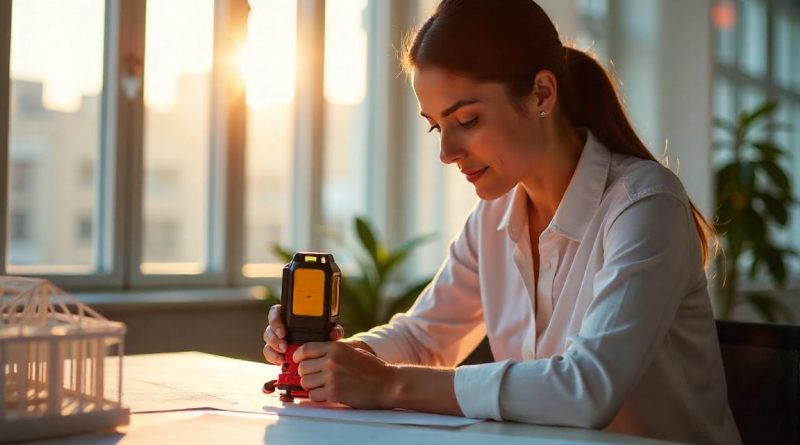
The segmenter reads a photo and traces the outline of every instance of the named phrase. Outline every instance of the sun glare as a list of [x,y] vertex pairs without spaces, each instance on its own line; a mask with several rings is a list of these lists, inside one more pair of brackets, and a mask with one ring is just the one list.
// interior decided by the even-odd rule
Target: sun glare
[[[98,96],[102,90],[104,0],[40,0],[14,2],[10,73],[12,78],[43,83],[43,106],[52,110],[75,112],[81,105],[83,96]],[[166,110],[174,107],[182,79],[210,75],[213,59],[214,0],[162,0],[148,2],[146,15],[144,95],[147,108]],[[250,0],[247,39],[236,58],[241,77],[246,86],[248,106],[259,109],[289,104],[295,99],[297,0]],[[363,102],[366,94],[367,35],[363,23],[368,0],[337,0],[326,9],[324,92],[327,103],[353,105]]]
[[247,38],[238,58],[239,69],[246,85],[247,102],[250,107],[261,109],[275,105],[283,105],[291,103],[294,97],[296,64],[296,0],[251,0],[250,4],[251,8],[248,23]]
[[367,0],[350,0],[333,3],[326,10],[325,51],[325,71],[324,94],[327,102],[342,105],[354,105],[362,102],[366,94],[367,35],[363,25],[365,21],[363,16],[367,6]]

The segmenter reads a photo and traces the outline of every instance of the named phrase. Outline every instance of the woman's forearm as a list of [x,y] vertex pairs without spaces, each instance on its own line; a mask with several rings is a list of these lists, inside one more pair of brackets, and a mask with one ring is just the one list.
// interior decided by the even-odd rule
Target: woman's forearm
[[455,392],[455,368],[436,368],[412,365],[392,365],[393,370],[389,390],[385,404],[387,408],[397,408],[459,416],[463,415],[458,403]]
[[[387,386],[385,391],[383,391],[381,405],[388,409],[399,408],[420,411],[461,416],[463,415],[456,398],[454,382],[455,376],[455,368],[438,368],[414,365],[387,365],[389,374],[385,380]],[[349,338],[341,341],[347,343],[356,348],[364,350],[376,356],[375,351],[364,341]]]

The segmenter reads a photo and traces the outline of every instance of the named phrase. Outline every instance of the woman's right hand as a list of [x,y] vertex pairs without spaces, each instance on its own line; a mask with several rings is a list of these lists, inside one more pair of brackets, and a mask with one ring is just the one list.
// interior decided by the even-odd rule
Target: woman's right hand
[[[288,343],[285,339],[286,334],[286,330],[281,317],[281,304],[276,304],[270,308],[268,316],[268,326],[265,331],[263,336],[265,343],[263,350],[264,357],[268,362],[278,365],[284,363],[284,354],[288,347]],[[330,339],[335,341],[344,338],[344,329],[340,324],[335,324],[330,332]]]

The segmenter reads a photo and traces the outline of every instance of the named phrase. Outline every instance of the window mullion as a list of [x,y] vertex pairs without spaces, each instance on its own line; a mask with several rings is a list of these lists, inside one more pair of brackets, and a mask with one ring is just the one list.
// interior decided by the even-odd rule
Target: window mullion
[[246,0],[226,0],[218,3],[215,16],[213,81],[212,124],[214,146],[212,152],[210,191],[212,198],[209,219],[213,224],[209,231],[211,235],[210,258],[212,268],[221,269],[227,285],[233,285],[238,282],[243,264],[244,220],[246,105],[243,83],[239,78],[232,54],[236,54],[245,40],[249,7]]
[[402,35],[398,30],[410,28],[414,23],[415,5],[410,2],[392,2],[372,1],[369,5],[368,73],[367,78],[370,121],[368,127],[367,152],[370,157],[368,165],[368,205],[369,213],[386,237],[390,246],[402,240],[413,224],[413,213],[407,210],[415,207],[403,197],[413,194],[413,184],[405,177],[413,158],[409,130],[411,122],[408,118],[408,109],[417,107],[409,96],[410,88],[400,70],[393,48],[400,48]]
[[122,176],[117,171],[117,159],[119,158],[118,127],[119,104],[124,100],[118,88],[119,83],[120,35],[121,9],[119,0],[107,0],[105,7],[105,21],[103,73],[102,108],[100,127],[100,151],[95,167],[96,174],[95,185],[97,192],[97,210],[93,217],[93,226],[97,228],[97,243],[95,247],[95,256],[97,260],[97,273],[102,275],[105,287],[122,287],[123,271],[121,262],[123,246],[121,242],[123,231],[114,226],[115,222],[124,221],[124,214],[118,214],[116,191],[121,187],[118,182]]
[[[123,271],[123,287],[130,287],[132,281],[140,275],[139,267],[142,259],[142,251],[143,161],[144,81],[143,77],[144,61],[146,0],[120,1],[120,30],[118,68],[119,75],[115,89],[121,92],[118,106],[117,131],[116,170],[118,179],[115,195],[116,200],[115,245],[123,247],[116,251],[115,261]],[[131,90],[125,91],[126,85]]]
[[0,2],[0,274],[5,274],[5,270],[7,250],[6,245],[8,233],[7,229],[8,213],[8,195],[9,153],[10,83],[10,55],[11,33],[11,1]]

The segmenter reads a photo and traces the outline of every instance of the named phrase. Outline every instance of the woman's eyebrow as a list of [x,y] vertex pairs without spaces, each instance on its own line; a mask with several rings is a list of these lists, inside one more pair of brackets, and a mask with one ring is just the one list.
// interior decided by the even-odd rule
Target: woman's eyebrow
[[[460,100],[451,105],[441,112],[441,117],[444,118],[458,110],[459,108],[479,102],[479,100],[473,99],[468,100]],[[431,118],[423,112],[420,112],[420,115],[429,119]]]

